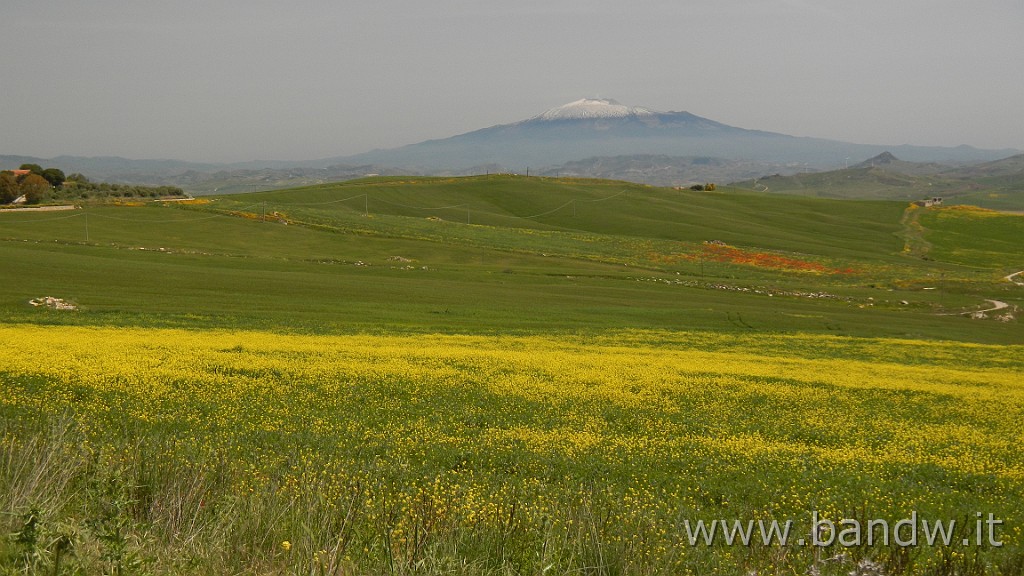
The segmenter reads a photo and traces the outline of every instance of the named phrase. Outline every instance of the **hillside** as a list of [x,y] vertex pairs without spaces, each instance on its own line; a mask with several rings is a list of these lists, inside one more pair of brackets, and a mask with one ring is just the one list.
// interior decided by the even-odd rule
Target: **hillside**
[[985,163],[962,167],[952,172],[960,178],[985,178],[1016,177],[1024,172],[1024,153],[1010,157]]
[[790,174],[800,169],[793,166],[777,163],[749,161],[702,156],[635,155],[587,158],[540,170],[537,175],[576,177],[622,180],[638,183],[670,187],[683,187],[710,182],[727,182],[739,179],[760,177],[766,174],[781,173]]
[[733,183],[738,188],[774,193],[828,198],[910,200],[942,196],[947,204],[967,204],[993,209],[1019,211],[1024,209],[1024,156],[1016,156],[992,162],[956,167],[932,163],[906,162],[887,152],[845,169],[822,172],[767,176]]
[[11,319],[42,319],[26,302],[47,294],[78,303],[80,314],[44,316],[52,322],[246,325],[311,330],[393,329],[486,332],[495,329],[562,331],[616,327],[817,332],[854,335],[958,338],[979,341],[1005,341],[1020,337],[1017,322],[969,321],[957,313],[977,309],[991,298],[1021,305],[1019,289],[1001,277],[1024,268],[1016,243],[1024,219],[1011,217],[998,227],[970,228],[973,236],[991,229],[993,248],[979,261],[954,250],[957,239],[942,228],[968,226],[969,222],[905,218],[903,202],[851,202],[726,190],[712,193],[670,190],[612,181],[495,176],[464,178],[376,178],[281,191],[242,194],[175,203],[122,206],[91,205],[63,214],[0,213],[0,255],[13,279],[0,291],[0,313]]

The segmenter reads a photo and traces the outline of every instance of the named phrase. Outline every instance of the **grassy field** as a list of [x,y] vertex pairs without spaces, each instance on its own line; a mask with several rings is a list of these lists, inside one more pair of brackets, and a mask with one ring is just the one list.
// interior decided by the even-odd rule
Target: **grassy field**
[[[785,198],[732,191],[720,193],[682,192],[615,182],[483,177],[458,179],[376,180],[219,198],[201,205],[90,206],[72,213],[0,214],[0,253],[12,279],[0,294],[0,311],[13,320],[174,325],[283,327],[292,330],[364,330],[491,331],[641,328],[803,331],[872,336],[941,337],[988,342],[1015,342],[1017,326],[962,321],[954,313],[984,306],[986,297],[1020,304],[1019,291],[1001,278],[1024,267],[1012,230],[1000,231],[998,248],[982,261],[909,258],[903,253],[907,232],[900,219],[907,205],[893,202],[841,202],[810,198]],[[25,306],[29,298],[54,295],[82,305],[77,315],[51,314]]]
[[[684,192],[615,182],[493,176],[451,179],[376,179],[161,205],[91,204],[70,212],[0,213],[0,388],[1,573],[444,574],[1017,574],[1024,570],[1022,473],[1024,333],[1017,318],[1024,288],[1002,278],[1024,268],[1021,217],[964,209],[910,209],[902,202],[855,202],[738,192]],[[884,521],[890,527],[909,518],[957,523],[948,545],[851,542],[850,522]],[[744,544],[690,542],[696,521],[793,522],[790,542]],[[837,525],[830,546],[797,545],[810,535],[814,515]],[[30,306],[29,299],[56,296],[78,305],[72,312]],[[977,537],[978,517],[1001,521],[993,534],[1003,546]],[[1008,307],[971,318],[991,299]]]

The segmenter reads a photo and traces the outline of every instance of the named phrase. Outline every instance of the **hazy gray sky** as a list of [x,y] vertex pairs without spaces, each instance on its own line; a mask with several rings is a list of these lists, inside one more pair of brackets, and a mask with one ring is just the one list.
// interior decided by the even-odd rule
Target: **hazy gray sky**
[[0,153],[50,157],[62,154],[221,161],[323,158],[403,145],[524,119],[582,97],[602,97],[659,111],[687,111],[735,126],[872,144],[969,145],[986,148],[1024,148],[1024,71],[1024,4],[1019,0],[710,0],[346,0],[8,0],[3,3],[0,60],[4,74],[0,90]]

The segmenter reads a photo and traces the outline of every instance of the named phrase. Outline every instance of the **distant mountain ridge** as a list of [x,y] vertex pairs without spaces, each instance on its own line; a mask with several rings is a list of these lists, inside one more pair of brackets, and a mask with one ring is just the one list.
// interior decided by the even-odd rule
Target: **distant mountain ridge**
[[779,174],[732,183],[733,186],[765,192],[830,198],[912,200],[942,196],[946,204],[969,204],[993,209],[1019,211],[1024,209],[1024,154],[989,162],[955,167],[931,163],[908,162],[900,159],[892,153],[886,152],[865,161],[840,170],[785,175]]
[[[625,105],[610,99],[584,98],[546,111],[525,120],[390,149],[299,162],[265,161],[225,164],[156,160],[134,160],[112,157],[87,158],[67,156],[45,159],[22,156],[0,156],[0,169],[11,169],[25,162],[57,167],[68,173],[80,172],[92,178],[117,183],[173,185],[198,193],[272,188],[360,177],[369,174],[456,175],[490,172],[510,172],[557,175],[561,173],[671,186],[706,181],[726,182],[770,174],[786,174],[833,169],[870,157],[875,163],[910,162],[930,165],[917,167],[923,174],[944,170],[949,165],[977,164],[1020,154],[1019,150],[986,150],[965,146],[952,147],[892,146],[857,144],[734,127],[687,112],[658,112],[642,107]],[[715,158],[713,164],[701,159]]]

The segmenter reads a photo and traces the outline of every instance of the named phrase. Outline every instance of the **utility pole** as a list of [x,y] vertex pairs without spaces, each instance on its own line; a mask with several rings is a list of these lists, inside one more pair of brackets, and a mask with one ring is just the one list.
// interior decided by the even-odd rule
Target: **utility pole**
[[939,295],[939,300],[940,308],[944,308],[944,285],[945,287],[944,280],[944,272],[940,272]]
[[88,216],[88,211],[84,213],[85,219],[85,239],[87,243],[89,240]]

